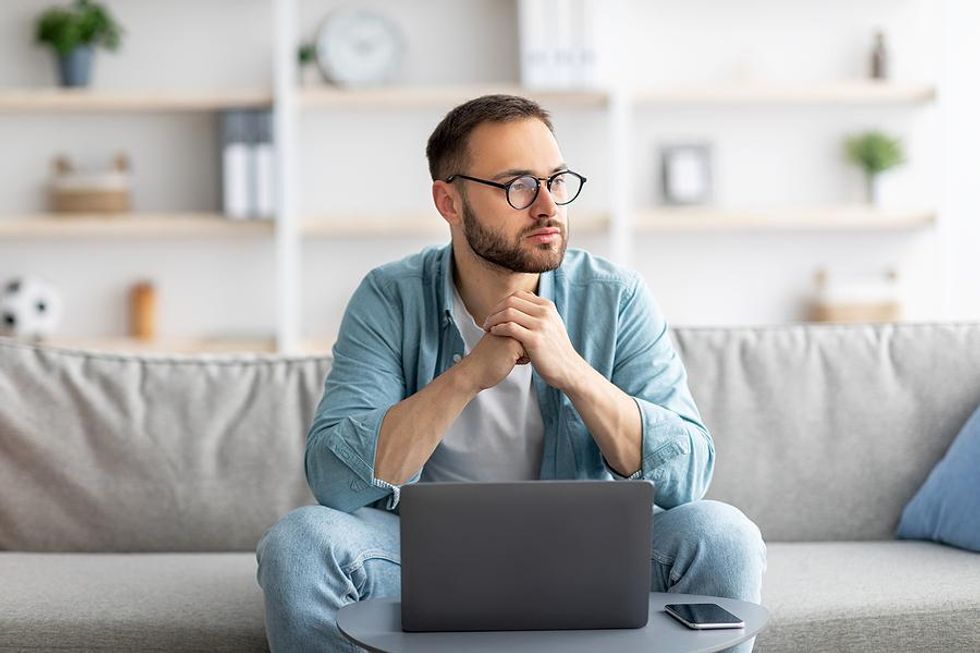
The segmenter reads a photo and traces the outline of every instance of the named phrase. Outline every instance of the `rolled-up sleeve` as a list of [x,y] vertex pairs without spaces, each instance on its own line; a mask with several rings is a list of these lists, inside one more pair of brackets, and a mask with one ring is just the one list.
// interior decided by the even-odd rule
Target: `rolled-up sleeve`
[[374,477],[375,452],[381,425],[388,410],[405,397],[405,384],[400,353],[400,304],[387,294],[382,280],[372,273],[363,280],[348,304],[333,352],[333,363],[325,382],[324,392],[316,410],[307,438],[305,454],[305,468],[307,480],[314,496],[321,505],[348,512],[388,497],[387,506],[390,510],[398,504],[398,488]]
[[668,509],[703,497],[709,487],[714,465],[714,446],[711,436],[704,424],[688,387],[686,371],[670,340],[668,324],[646,285],[638,276],[633,276],[631,291],[625,293],[620,309],[616,339],[616,356],[611,381],[635,400],[641,414],[642,434],[641,469],[630,477],[653,481],[656,486],[656,504]]

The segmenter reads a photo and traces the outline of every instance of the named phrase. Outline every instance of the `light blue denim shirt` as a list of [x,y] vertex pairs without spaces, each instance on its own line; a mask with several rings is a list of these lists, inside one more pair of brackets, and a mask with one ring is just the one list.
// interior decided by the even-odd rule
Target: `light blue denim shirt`
[[[375,448],[387,409],[425,387],[464,355],[464,344],[452,313],[452,248],[445,244],[370,271],[349,301],[333,351],[333,364],[306,440],[305,470],[313,494],[322,505],[348,512],[367,505],[393,510],[397,507],[400,489],[374,476]],[[687,387],[685,368],[673,349],[666,321],[640,276],[581,250],[569,249],[560,267],[540,275],[538,295],[554,302],[574,348],[592,367],[635,400],[642,416],[642,467],[631,476],[656,483],[656,504],[666,509],[704,497],[713,472],[714,445]],[[534,373],[532,379],[545,427],[540,479],[623,479],[607,465],[598,446],[568,397]],[[418,482],[420,471],[408,483]]]

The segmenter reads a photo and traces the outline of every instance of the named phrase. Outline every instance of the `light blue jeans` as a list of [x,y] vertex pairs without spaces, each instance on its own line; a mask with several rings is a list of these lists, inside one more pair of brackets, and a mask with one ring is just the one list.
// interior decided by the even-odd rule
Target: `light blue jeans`
[[[343,606],[357,601],[400,594],[399,516],[375,508],[363,508],[349,514],[321,506],[305,506],[287,514],[265,534],[257,546],[258,581],[265,594],[267,635],[272,653],[362,651],[345,639],[336,626],[335,613]],[[760,602],[762,578],[766,568],[766,548],[758,528],[740,510],[721,502],[702,499],[664,511],[656,507],[653,518],[651,591],[711,595]],[[751,652],[754,639],[730,650],[740,653]]]

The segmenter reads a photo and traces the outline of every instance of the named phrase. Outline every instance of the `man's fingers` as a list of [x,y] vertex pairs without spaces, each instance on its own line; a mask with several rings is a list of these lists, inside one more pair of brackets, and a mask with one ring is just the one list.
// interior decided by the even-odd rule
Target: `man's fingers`
[[547,309],[547,304],[542,304],[548,300],[534,301],[539,299],[534,295],[520,291],[507,297],[496,305],[490,312],[490,315],[504,310],[507,308],[515,308],[530,315],[539,316],[543,315]]
[[514,322],[528,329],[532,329],[536,327],[538,318],[527,313],[517,308],[510,307],[489,315],[484,324],[484,329],[488,330],[497,325],[510,322]]
[[514,322],[506,322],[494,325],[490,329],[490,333],[494,335],[510,337],[520,342],[524,347],[526,352],[530,338],[533,334],[532,331],[521,325]]

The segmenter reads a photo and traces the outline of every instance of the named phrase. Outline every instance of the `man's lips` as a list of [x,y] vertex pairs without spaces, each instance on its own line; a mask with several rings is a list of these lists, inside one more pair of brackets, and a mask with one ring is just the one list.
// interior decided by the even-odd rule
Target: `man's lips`
[[558,228],[550,227],[552,228],[545,228],[536,230],[528,234],[527,238],[540,242],[547,242],[559,236],[562,231]]

